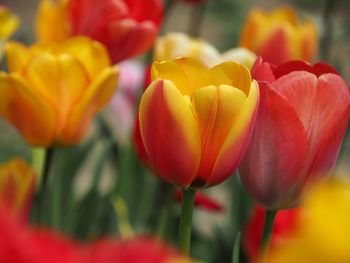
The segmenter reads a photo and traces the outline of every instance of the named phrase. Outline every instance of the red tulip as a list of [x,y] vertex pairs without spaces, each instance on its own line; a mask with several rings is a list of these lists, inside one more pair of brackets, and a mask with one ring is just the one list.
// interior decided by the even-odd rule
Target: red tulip
[[180,254],[175,250],[150,238],[144,237],[123,241],[112,239],[106,239],[84,245],[73,241],[53,231],[46,229],[34,229],[22,224],[6,210],[0,209],[0,262],[13,263],[91,263],[163,263],[178,262],[191,263],[190,259]]
[[326,64],[318,63],[313,66],[301,61],[292,61],[277,67],[258,59],[252,70],[253,77],[259,81],[259,87],[261,96],[256,125],[250,145],[240,167],[241,180],[248,192],[259,202],[267,208],[272,209],[289,208],[297,205],[298,199],[305,186],[315,179],[320,178],[322,174],[328,174],[334,167],[347,126],[350,112],[350,96],[348,87],[345,82],[336,72],[333,68]]
[[[251,261],[255,262],[258,256],[259,246],[262,237],[263,227],[264,225],[265,209],[259,206],[255,206],[252,216],[246,225],[244,229],[243,236],[243,245],[246,252]],[[298,221],[298,217],[300,213],[300,209],[290,209],[286,210],[282,210],[277,213],[274,223],[274,226],[271,241],[271,246],[280,245],[286,243],[290,238],[289,234],[295,231]]]
[[[58,0],[55,4],[49,0],[41,0],[36,25],[36,29],[39,40],[44,42],[57,41],[61,41],[69,37],[76,35],[86,35],[104,44],[108,50],[113,62],[116,63],[128,58],[144,53],[151,47],[158,33],[160,24],[162,19],[163,8],[161,0],[67,0]],[[65,26],[57,28],[57,24]]]

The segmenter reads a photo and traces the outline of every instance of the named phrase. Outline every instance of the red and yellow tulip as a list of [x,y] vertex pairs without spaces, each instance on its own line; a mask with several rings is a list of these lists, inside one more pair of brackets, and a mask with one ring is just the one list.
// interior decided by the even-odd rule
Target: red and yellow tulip
[[301,23],[299,22],[295,12],[292,8],[284,7],[276,9],[269,13],[260,9],[253,9],[249,13],[241,33],[240,41],[240,45],[249,49],[259,55],[263,57],[264,60],[277,65],[286,62],[290,60],[297,59],[309,61],[315,56],[318,44],[318,37],[316,28],[313,23],[308,21]]
[[188,58],[180,58],[173,61],[155,62],[152,67],[152,77],[153,81],[142,96],[139,113],[141,135],[148,155],[154,168],[160,177],[169,182],[185,188],[194,187],[205,187],[215,185],[227,179],[238,165],[249,141],[255,118],[259,95],[257,83],[251,79],[249,70],[245,66],[232,62],[227,62],[208,68],[198,61]]
[[41,0],[36,21],[36,29],[38,40],[42,42],[62,41],[69,37],[81,35],[86,35],[104,44],[109,53],[114,64],[128,58],[144,53],[151,47],[157,35],[162,18],[163,9],[161,0],[134,0],[130,1],[122,0],[50,0]]
[[110,62],[105,48],[99,43],[84,37],[76,37],[59,44],[36,45],[28,47],[16,42],[6,44],[6,51],[9,73],[0,72],[0,116],[4,117],[16,127],[31,146],[47,146],[55,144],[68,145],[79,143],[86,132],[93,117],[111,98],[116,88],[118,75],[118,69],[110,66]]
[[15,214],[25,218],[26,216],[32,200],[32,196],[35,186],[35,173],[33,169],[23,161],[17,158],[9,161],[5,163],[0,165],[0,207],[3,208],[5,207]]
[[258,59],[252,70],[252,75],[259,83],[261,97],[253,137],[247,152],[240,166],[240,174],[243,185],[253,198],[269,209],[283,209],[292,207],[297,205],[299,197],[306,185],[319,178],[323,174],[331,172],[335,164],[346,129],[350,114],[350,96],[349,89],[345,82],[336,72],[333,68],[325,64],[319,63],[313,66],[301,61],[294,61],[275,67]]

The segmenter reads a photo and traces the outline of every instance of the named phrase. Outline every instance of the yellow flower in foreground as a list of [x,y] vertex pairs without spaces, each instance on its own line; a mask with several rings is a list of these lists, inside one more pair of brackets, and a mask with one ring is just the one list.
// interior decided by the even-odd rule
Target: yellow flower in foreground
[[291,243],[274,247],[270,252],[270,263],[309,263],[313,262],[322,263],[350,263],[350,251],[349,247],[350,241],[350,226],[349,222],[350,214],[350,184],[336,181],[329,183],[316,186],[309,194],[306,198],[302,206],[302,214],[296,232],[293,234]]
[[233,48],[221,54],[214,46],[202,39],[190,37],[188,34],[173,32],[158,38],[155,45],[154,60],[161,61],[175,59],[178,57],[190,57],[199,60],[207,66],[211,67],[222,62],[231,61],[237,62],[244,65],[250,69],[256,59],[256,55],[252,52],[245,48]]
[[110,66],[110,62],[105,48],[99,43],[84,37],[76,37],[68,40],[60,44],[25,46],[19,43],[13,42],[7,44],[5,49],[10,73],[0,72],[0,115],[16,126],[23,136],[31,145],[42,146],[48,146],[54,144],[69,145],[78,143],[86,132],[93,117],[109,100],[115,92],[118,75],[118,69]]
[[4,43],[7,39],[11,37],[11,35],[15,32],[18,27],[19,23],[19,21],[18,17],[9,11],[6,7],[0,6],[0,59],[2,55],[2,47]]
[[35,173],[33,169],[29,166],[22,160],[17,158],[5,163],[0,165],[0,205],[5,205],[9,209],[17,214],[25,216],[28,211],[31,202],[32,194],[34,189],[35,183]]
[[244,66],[234,62],[227,62],[219,64],[211,68],[206,67],[198,61],[190,58],[180,58],[173,61],[154,62],[152,68],[152,77],[153,81],[142,96],[139,111],[140,129],[143,142],[151,163],[159,176],[169,182],[184,188],[209,187],[220,183],[228,178],[237,167],[243,156],[249,142],[254,124],[259,97],[258,85],[251,77],[249,70]]

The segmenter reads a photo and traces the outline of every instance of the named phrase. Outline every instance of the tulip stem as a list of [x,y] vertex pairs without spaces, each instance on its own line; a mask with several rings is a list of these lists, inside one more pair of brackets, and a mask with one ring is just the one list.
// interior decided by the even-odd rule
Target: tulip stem
[[52,148],[47,148],[45,153],[45,157],[42,177],[42,189],[45,189],[51,169],[52,161],[53,161],[54,149]]
[[262,237],[259,248],[259,254],[262,255],[262,262],[266,262],[267,256],[268,256],[268,252],[270,245],[271,238],[273,230],[275,217],[277,213],[278,210],[267,210],[266,208],[265,215],[265,220]]
[[184,252],[188,254],[189,254],[190,248],[191,236],[192,218],[194,205],[195,195],[196,190],[194,189],[183,189],[182,192],[182,200],[181,215],[180,219],[179,238],[179,248]]
[[161,200],[161,208],[160,215],[157,228],[157,234],[158,238],[163,239],[165,239],[168,232],[169,221],[172,209],[173,202],[174,198],[174,186],[168,183],[164,182],[163,182],[161,186]]

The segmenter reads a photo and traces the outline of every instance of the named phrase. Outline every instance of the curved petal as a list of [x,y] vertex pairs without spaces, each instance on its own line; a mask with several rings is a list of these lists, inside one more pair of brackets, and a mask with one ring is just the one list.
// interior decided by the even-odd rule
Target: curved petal
[[251,77],[249,69],[245,66],[231,61],[229,62],[225,62],[215,66],[209,70],[209,77],[207,85],[213,85],[218,86],[224,84],[240,89],[248,97],[251,81]]
[[261,56],[259,56],[256,60],[251,70],[251,72],[252,78],[258,81],[266,81],[270,83],[276,80],[276,78],[274,74],[273,69],[274,66],[267,62],[264,62]]
[[348,123],[350,114],[350,96],[349,89],[343,79],[337,75],[329,73],[319,76],[317,90],[317,100],[314,112],[312,127],[312,133],[310,152],[309,154],[312,159],[311,167],[309,169],[308,175],[312,177],[316,175],[330,173],[334,167]]
[[29,144],[37,146],[47,146],[52,144],[55,138],[57,114],[51,105],[49,105],[47,101],[41,98],[31,90],[27,83],[15,75],[0,74],[0,93],[1,97],[0,114],[4,117],[16,127],[27,141]]
[[295,110],[287,100],[273,89],[269,84],[259,82],[260,90],[260,102],[252,138],[247,151],[240,165],[240,176],[243,184],[248,191],[255,199],[266,207],[272,209],[289,206],[295,197],[301,190],[300,174],[304,164],[308,149],[308,144],[307,135],[303,126]]
[[35,57],[29,62],[24,74],[34,90],[44,98],[48,100],[50,104],[58,108],[60,113],[60,126],[64,123],[70,108],[74,106],[81,97],[82,94],[85,90],[89,83],[88,75],[82,65],[73,57],[67,54],[55,56],[49,53],[44,53]]
[[259,89],[257,84],[255,81],[251,83],[249,95],[236,116],[224,141],[218,155],[211,175],[207,183],[208,186],[217,184],[229,177],[238,166],[248,146],[255,122],[255,118],[259,100]]
[[201,142],[201,163],[193,182],[192,185],[198,187],[205,185],[212,172],[216,159],[227,136],[232,126],[235,122],[247,99],[246,95],[240,90],[231,86],[225,85],[220,85],[219,87],[213,86],[209,86],[198,89],[194,92],[192,100],[193,102],[193,109],[195,113],[196,119],[199,125]]
[[111,65],[110,60],[107,51],[104,46],[100,43],[92,40],[86,37],[74,37],[76,38],[71,38],[66,41],[60,45],[58,52],[62,54],[68,53],[78,60],[87,70],[91,79],[94,79],[102,70]]
[[[160,63],[156,62],[152,64],[152,79],[167,79],[173,82],[179,91],[184,95],[191,96],[196,88],[204,87],[212,84],[208,79],[209,73],[206,67],[200,62],[194,59],[188,58],[182,57],[184,58],[179,58],[173,61],[164,61]],[[218,83],[222,85],[222,82]]]
[[23,72],[22,71],[29,60],[31,56],[31,52],[29,48],[22,44],[18,42],[7,42],[5,46],[6,58],[8,67],[10,72],[16,72],[18,73]]
[[196,172],[199,166],[201,149],[198,129],[197,124],[192,112],[192,108],[189,99],[182,95],[173,83],[168,80],[155,80],[145,92],[141,100],[139,114],[141,135],[148,154],[156,170],[163,179],[167,181],[178,185],[182,187],[189,187]]
[[118,77],[119,72],[118,68],[114,67],[104,69],[101,73],[86,89],[84,93],[82,93],[80,99],[76,101],[68,115],[67,121],[62,129],[60,141],[66,145],[75,143],[80,141],[80,140],[87,130],[94,115],[97,112],[106,105],[113,95],[117,87]]

